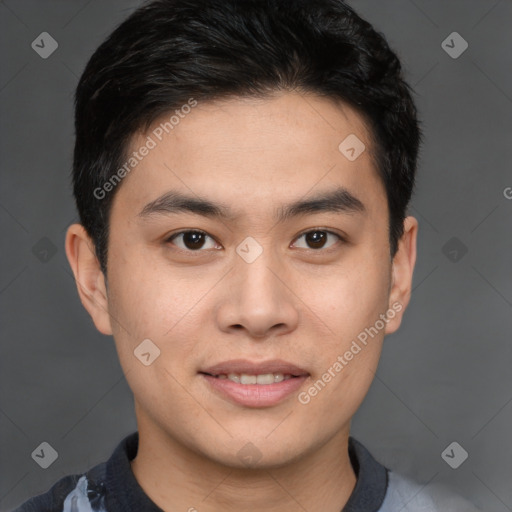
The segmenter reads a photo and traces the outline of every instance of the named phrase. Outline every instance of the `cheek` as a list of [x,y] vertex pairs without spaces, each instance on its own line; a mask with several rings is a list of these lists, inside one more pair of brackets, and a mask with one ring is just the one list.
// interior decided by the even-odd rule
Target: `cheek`
[[339,334],[345,340],[355,338],[362,330],[373,325],[382,313],[386,311],[388,306],[389,268],[381,263],[382,259],[370,255],[365,258],[358,255],[358,263],[344,265],[333,271],[327,279],[320,286],[308,282],[311,297],[311,289],[317,289],[312,298],[315,302],[315,311],[319,311],[319,315],[335,334]]
[[193,352],[199,341],[195,334],[204,321],[199,318],[201,310],[202,299],[213,285],[209,280],[200,279],[188,280],[173,268],[154,265],[148,260],[133,253],[133,257],[118,258],[118,263],[109,276],[109,311],[113,319],[113,331],[119,355],[127,367],[133,363],[133,351],[144,339],[150,339],[160,350],[160,362],[165,361],[166,367],[171,368],[178,367],[177,361],[181,361]]
[[353,266],[351,271],[334,276],[330,282],[329,291],[317,296],[317,302],[313,309],[320,311],[321,320],[329,327],[329,335],[321,340],[322,350],[315,353],[318,358],[310,389],[306,391],[310,397],[311,417],[320,417],[323,425],[338,428],[339,424],[347,422],[360,406],[375,376],[382,348],[385,325],[379,316],[387,311],[387,301],[388,279],[386,273],[374,265],[361,265],[357,270]]
[[[184,374],[187,369],[183,361],[194,361],[194,351],[200,339],[196,334],[198,322],[194,305],[206,291],[199,288],[190,289],[186,282],[163,276],[161,272],[152,272],[150,266],[124,263],[117,266],[111,277],[111,289],[109,295],[109,308],[116,327],[113,334],[119,359],[127,380],[137,400],[146,412],[150,410],[155,418],[160,416],[163,422],[172,423],[172,411],[178,409],[187,417],[193,418],[198,413],[179,384],[187,379]],[[150,352],[150,364],[145,365],[141,354]],[[138,347],[145,347],[143,351]]]
[[385,329],[385,324],[379,315],[386,313],[388,306],[389,269],[380,262],[387,261],[376,252],[367,251],[357,255],[357,260],[341,267],[319,286],[309,283],[310,289],[315,289],[313,309],[329,329],[329,333],[322,341],[322,351],[317,354],[316,374],[313,380],[329,381],[324,390],[322,382],[318,384],[322,396],[316,403],[319,408],[326,408],[324,412],[334,422],[336,418],[335,408],[329,412],[327,403],[343,403],[344,411],[354,413],[364,398],[374,377],[381,352]]

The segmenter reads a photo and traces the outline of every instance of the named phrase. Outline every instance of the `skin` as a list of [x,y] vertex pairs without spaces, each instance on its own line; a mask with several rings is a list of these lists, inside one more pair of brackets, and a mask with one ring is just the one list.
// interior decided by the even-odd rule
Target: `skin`
[[[124,179],[115,195],[111,216],[106,287],[91,241],[80,224],[74,224],[67,231],[66,250],[82,302],[100,332],[114,337],[121,365],[134,395],[140,442],[131,468],[144,491],[162,510],[235,511],[340,511],[357,482],[347,451],[350,421],[366,395],[377,367],[384,336],[397,330],[409,301],[416,254],[417,220],[407,216],[398,252],[391,260],[388,236],[388,212],[385,190],[374,168],[369,134],[361,117],[350,107],[311,95],[287,92],[265,99],[232,99],[197,105]],[[299,392],[309,389],[361,333],[397,302],[403,309],[306,405],[299,403],[296,392],[272,407],[254,408],[237,405],[213,392],[198,371],[219,362],[237,358],[259,361],[282,359],[305,369],[310,375]],[[273,215],[279,206],[343,186],[365,205],[365,213],[316,212],[277,223]],[[138,216],[144,206],[171,189],[225,204],[237,214],[236,219],[222,220],[186,213]],[[367,148],[355,161],[350,161],[337,149],[340,142],[353,132]],[[134,355],[134,349],[147,337],[161,349],[160,357],[146,367]],[[236,254],[236,248],[248,235],[258,241],[264,252],[250,264]],[[168,240],[171,235],[183,229],[206,231],[204,249],[188,249],[183,236]],[[323,248],[311,248],[302,234],[312,231],[330,232]],[[261,457],[248,468],[237,452],[251,441]],[[150,132],[133,137],[133,149],[141,146]],[[343,243],[335,234],[347,237]]]

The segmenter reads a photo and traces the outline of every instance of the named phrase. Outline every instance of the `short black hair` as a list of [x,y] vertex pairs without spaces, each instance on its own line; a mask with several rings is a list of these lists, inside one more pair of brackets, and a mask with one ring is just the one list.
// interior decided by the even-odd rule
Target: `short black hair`
[[382,35],[342,0],[156,0],[144,4],[132,13],[98,48],[88,62],[77,87],[75,98],[75,145],[73,163],[73,187],[80,220],[93,242],[102,271],[106,274],[109,218],[113,197],[119,187],[113,179],[119,180],[134,134],[146,132],[156,119],[194,101],[204,102],[233,97],[269,97],[280,91],[311,93],[348,104],[361,115],[370,131],[376,168],[386,190],[389,215],[389,237],[391,256],[395,255],[403,230],[403,223],[414,186],[418,151],[422,136],[410,86],[405,82],[400,62]]

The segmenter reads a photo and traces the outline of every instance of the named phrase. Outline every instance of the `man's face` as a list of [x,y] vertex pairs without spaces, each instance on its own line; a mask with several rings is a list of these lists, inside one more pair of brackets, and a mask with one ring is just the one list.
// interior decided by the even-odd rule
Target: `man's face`
[[[157,144],[124,179],[116,193],[110,218],[108,266],[108,313],[120,361],[135,398],[139,429],[172,441],[222,464],[243,467],[245,454],[264,467],[291,462],[322,447],[337,436],[348,434],[349,422],[367,392],[377,366],[384,334],[399,327],[400,313],[383,328],[378,319],[392,307],[390,293],[392,282],[386,193],[374,167],[369,136],[360,117],[351,109],[317,97],[289,93],[268,100],[238,99],[196,105],[160,142],[152,131],[169,118],[159,120],[149,132],[133,140],[132,151],[142,147],[150,135]],[[282,215],[289,204],[319,199],[342,189],[359,200],[362,207],[311,208]],[[226,217],[174,208],[158,199],[171,192],[210,202],[225,209]],[[273,374],[274,384],[244,384],[222,377],[221,373]],[[349,159],[338,147],[352,133],[367,146],[357,159]],[[144,352],[154,355],[153,343],[161,354],[146,367],[133,352],[146,339]],[[279,382],[287,372],[295,376]],[[251,371],[251,363],[263,365]],[[268,374],[259,381],[269,382]]]

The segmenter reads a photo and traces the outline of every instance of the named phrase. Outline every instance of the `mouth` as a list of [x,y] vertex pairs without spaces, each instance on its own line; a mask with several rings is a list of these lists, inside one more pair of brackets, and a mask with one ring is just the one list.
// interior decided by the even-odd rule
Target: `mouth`
[[297,375],[285,374],[277,372],[277,373],[250,374],[245,373],[213,374],[204,373],[202,374],[218,379],[228,379],[236,383],[244,385],[268,385],[281,382],[293,378],[300,377]]
[[297,366],[281,360],[274,360],[261,363],[256,363],[245,360],[230,360],[205,369],[198,372],[208,384],[210,390],[233,403],[249,407],[269,407],[279,403],[295,391],[299,389],[310,375],[307,371]]

